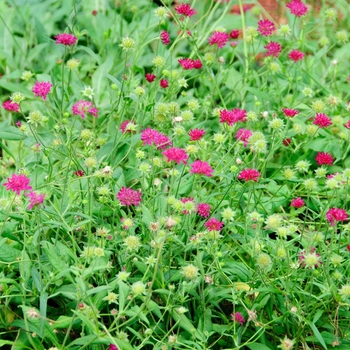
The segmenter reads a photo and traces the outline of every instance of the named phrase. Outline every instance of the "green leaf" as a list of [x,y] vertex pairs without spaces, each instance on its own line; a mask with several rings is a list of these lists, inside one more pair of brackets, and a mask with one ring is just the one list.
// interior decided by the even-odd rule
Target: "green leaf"
[[50,243],[45,241],[43,241],[42,243],[41,241],[42,248],[47,258],[52,266],[59,272],[64,271],[62,270],[67,270],[69,267],[64,261],[61,256],[58,255],[56,247]]
[[18,258],[20,258],[22,254],[21,255],[21,251],[7,244],[7,238],[4,238],[4,239],[0,241],[0,262],[16,262]]
[[73,317],[61,316],[53,323],[52,327],[55,329],[56,328],[68,328],[72,321]]
[[271,350],[271,348],[264,344],[258,343],[255,343],[251,344],[247,344],[246,346],[251,350]]
[[4,346],[5,345],[13,345],[14,343],[14,342],[6,340],[0,340],[0,347]]
[[328,349],[326,344],[321,334],[315,325],[315,324],[309,321],[307,321],[308,324],[312,330],[314,334],[317,339],[317,340],[326,350]]
[[12,126],[1,126],[0,137],[0,139],[7,140],[12,140],[17,141],[22,140],[27,138],[28,137],[16,128]]

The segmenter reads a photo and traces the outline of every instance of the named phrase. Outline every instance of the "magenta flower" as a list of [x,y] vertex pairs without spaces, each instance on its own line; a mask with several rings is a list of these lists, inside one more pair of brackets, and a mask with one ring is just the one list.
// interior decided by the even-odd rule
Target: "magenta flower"
[[28,210],[31,210],[34,206],[38,206],[44,202],[45,194],[40,194],[33,191],[25,195],[29,198],[30,204],[29,202]]
[[218,46],[218,48],[222,49],[226,44],[228,41],[230,37],[226,32],[216,31],[208,38],[208,41],[210,45],[214,45],[217,44]]
[[243,169],[238,176],[238,179],[243,180],[247,182],[248,181],[252,181],[257,182],[261,175],[260,172],[255,169]]
[[282,141],[282,142],[284,146],[289,146],[291,144],[292,140],[289,138],[287,138]]
[[336,222],[348,221],[348,216],[347,212],[343,209],[337,208],[333,208],[329,210],[328,211],[326,214],[326,219],[330,222],[331,226],[334,226]]
[[252,136],[253,132],[251,130],[242,128],[238,130],[235,136],[236,140],[242,141],[244,145],[244,147],[246,147],[248,143],[249,138]]
[[42,97],[44,101],[45,100],[53,85],[49,82],[40,82],[36,81],[35,85],[33,86],[32,91],[35,95],[37,97]]
[[289,59],[293,60],[294,62],[298,62],[298,61],[303,59],[305,54],[302,52],[298,50],[292,50],[288,55]]
[[62,44],[66,46],[71,46],[75,44],[78,39],[74,35],[65,33],[60,33],[62,34],[59,34],[54,37],[56,40],[55,44]]
[[123,186],[117,195],[117,199],[121,202],[122,205],[130,206],[131,205],[139,206],[140,205],[142,193],[141,190],[136,191],[131,189],[132,188],[127,188]]
[[315,159],[319,166],[320,165],[333,165],[334,160],[331,154],[330,154],[326,152],[318,152],[315,158]]
[[232,30],[229,35],[231,35],[229,36],[233,39],[237,39],[238,38],[240,34],[240,30]]
[[225,109],[220,111],[220,122],[222,123],[226,123],[231,126],[235,123],[240,122],[238,121],[244,122],[246,121],[246,117],[247,113],[246,110],[242,110],[237,108],[230,110],[225,110]]
[[87,113],[89,113],[96,117],[97,117],[98,110],[94,107],[92,102],[84,100],[80,100],[73,105],[72,110],[73,114],[76,115],[81,115],[81,116],[84,120],[86,112]]
[[297,197],[299,198],[292,199],[290,206],[297,208],[299,208],[303,207],[305,203],[303,199],[300,198],[302,197]]
[[152,83],[156,78],[156,76],[155,75],[150,73],[146,73],[145,76],[146,80],[150,83]]
[[108,348],[108,350],[119,350],[117,346],[113,344],[110,344]]
[[176,147],[172,148],[169,148],[165,150],[165,151],[161,153],[166,156],[167,160],[167,162],[175,161],[178,165],[179,164],[182,162],[184,163],[182,164],[186,164],[188,159],[188,155],[187,155],[186,151],[180,148],[174,148]]
[[2,107],[6,110],[12,112],[19,112],[20,108],[19,104],[11,101],[12,100],[7,100],[2,103]]
[[17,174],[12,174],[11,178],[8,178],[8,182],[7,182],[2,185],[6,187],[6,190],[10,190],[14,192],[19,196],[21,191],[31,190],[32,188],[29,184],[31,179],[27,178],[24,174],[15,175]]
[[324,128],[329,126],[332,125],[331,119],[326,115],[322,113],[316,113],[313,124],[317,125],[321,128]]
[[158,149],[163,149],[167,147],[170,147],[172,144],[171,140],[165,135],[161,133],[156,130],[150,128],[144,129],[146,130],[141,131],[141,139],[143,142],[143,146],[147,145],[151,145],[154,144],[157,148]]
[[201,69],[202,67],[202,62],[198,59],[194,59],[196,60],[192,60],[194,69]]
[[190,141],[197,141],[201,139],[206,133],[203,129],[196,129],[198,128],[190,130],[189,134],[188,134],[190,137]]
[[212,167],[206,162],[204,162],[200,160],[197,160],[190,164],[191,169],[190,172],[196,174],[204,175],[210,177],[212,177],[212,175],[214,171]]
[[288,8],[289,8],[291,14],[292,14],[300,18],[300,17],[305,15],[308,11],[308,9],[306,5],[300,0],[293,0],[285,6]]
[[167,88],[169,85],[168,80],[164,79],[161,79],[160,82],[160,86],[163,88]]
[[189,58],[185,58],[183,59],[179,59],[178,61],[182,67],[182,68],[186,70],[190,70],[194,69],[194,67],[193,60]]
[[168,45],[170,42],[170,36],[168,32],[164,30],[164,31],[161,32],[160,37],[161,40],[164,45]]
[[221,231],[221,230],[224,225],[224,223],[220,221],[213,217],[214,218],[211,218],[203,225],[207,227],[208,231]]
[[179,5],[175,7],[175,12],[176,10],[177,14],[182,15],[188,17],[190,17],[196,14],[196,11],[187,4],[182,3],[182,4]]
[[348,129],[350,129],[350,119],[348,122],[344,124],[344,127]]
[[267,20],[260,20],[258,23],[258,28],[257,30],[264,36],[268,36],[272,35],[273,31],[276,29],[274,23],[266,19]]
[[127,129],[128,124],[131,123],[134,125],[136,125],[134,121],[127,120],[125,121],[121,124],[119,128],[122,132],[123,133],[131,133],[132,131]]
[[197,207],[197,211],[198,215],[202,216],[203,217],[208,217],[210,214],[210,209],[211,209],[209,204],[205,203],[199,203]]
[[268,50],[266,54],[267,56],[271,56],[278,57],[281,52],[282,48],[282,46],[277,42],[270,41],[266,46],[265,44],[264,48]]
[[290,117],[291,118],[300,113],[299,112],[299,111],[294,109],[284,108],[282,108],[282,110],[284,113],[286,117]]
[[234,313],[236,314],[231,314],[232,320],[235,322],[240,323],[238,324],[243,325],[245,323],[245,319],[241,313],[239,312]]

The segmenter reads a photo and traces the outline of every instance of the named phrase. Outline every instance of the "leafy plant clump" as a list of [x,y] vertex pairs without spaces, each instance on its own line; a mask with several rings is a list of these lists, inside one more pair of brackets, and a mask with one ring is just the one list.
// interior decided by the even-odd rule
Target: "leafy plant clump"
[[0,347],[16,349],[123,349],[228,349],[273,350],[350,348],[350,245],[349,228],[350,140],[349,3],[345,0],[317,2],[296,0],[280,1],[281,18],[277,22],[256,0],[248,3],[237,0],[167,1],[128,0],[110,1],[37,1],[8,0],[0,2],[0,97],[2,105],[0,113]]

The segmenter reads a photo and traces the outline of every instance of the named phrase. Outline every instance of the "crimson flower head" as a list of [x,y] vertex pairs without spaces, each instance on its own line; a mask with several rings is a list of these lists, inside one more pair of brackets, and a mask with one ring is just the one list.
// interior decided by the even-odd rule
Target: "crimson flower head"
[[214,171],[212,167],[206,162],[204,162],[200,160],[197,160],[190,164],[191,169],[190,170],[191,173],[203,175],[210,177],[212,177],[212,175]]
[[292,14],[300,18],[300,17],[305,15],[308,11],[308,9],[306,5],[300,0],[293,0],[285,6],[288,8],[289,8],[291,14]]
[[243,180],[247,182],[248,181],[252,181],[257,182],[261,175],[260,172],[255,169],[243,169],[238,176],[238,179]]
[[74,35],[65,33],[60,33],[62,34],[59,34],[54,37],[56,40],[55,44],[62,44],[66,46],[70,46],[74,45],[77,41],[78,39]]
[[190,130],[189,134],[190,138],[190,141],[196,141],[201,139],[206,133],[203,129],[196,129],[198,128]]
[[183,59],[179,59],[178,61],[182,67],[182,68],[186,70],[190,70],[194,69],[194,67],[193,60],[189,58],[185,58]]
[[350,129],[350,119],[348,122],[344,124],[344,127],[348,129]]
[[291,61],[297,62],[303,59],[305,54],[302,52],[298,50],[292,50],[288,55],[289,59],[293,60]]
[[2,107],[6,110],[10,112],[19,112],[20,107],[18,103],[12,102],[11,100],[7,100],[2,103]]
[[253,135],[251,134],[253,134],[251,130],[242,128],[238,130],[235,136],[236,140],[242,141],[245,147],[247,146],[249,138]]
[[238,324],[243,325],[245,323],[245,319],[241,313],[239,312],[234,313],[236,314],[231,314],[232,320],[235,322],[240,323]]
[[205,203],[199,203],[197,207],[197,211],[198,215],[202,216],[203,217],[208,217],[210,214],[210,209],[211,209],[209,204]]
[[108,350],[119,350],[117,346],[113,344],[110,344],[108,348]]
[[224,225],[224,223],[220,221],[213,217],[214,218],[211,218],[203,225],[207,227],[208,231],[221,231],[221,230]]
[[176,10],[177,14],[182,15],[188,17],[190,17],[196,14],[196,11],[187,4],[182,3],[182,4],[179,5],[175,7],[175,12]]
[[80,169],[72,173],[76,176],[79,177],[83,177],[85,174],[83,170]]
[[326,152],[318,152],[318,153],[315,158],[315,159],[319,166],[320,165],[333,165],[333,163],[334,159],[333,159],[332,155]]
[[193,61],[193,67],[196,69],[201,69],[202,67],[202,61],[201,63],[200,59],[196,59],[194,60]]
[[164,79],[161,79],[160,82],[160,86],[163,88],[167,88],[169,85],[168,80]]
[[168,32],[164,30],[164,31],[161,32],[160,37],[161,40],[164,45],[168,45],[170,42],[170,36]]
[[282,110],[286,117],[290,117],[291,118],[300,113],[299,112],[299,111],[294,109],[286,108],[282,108]]
[[329,126],[332,125],[331,119],[326,115],[322,113],[316,113],[313,124],[314,124],[320,127],[320,128],[324,128]]
[[347,212],[343,209],[337,208],[333,208],[329,210],[328,211],[326,214],[326,219],[330,222],[331,226],[334,226],[336,222],[348,221],[348,216]]
[[35,95],[37,97],[42,97],[45,101],[48,94],[51,90],[51,88],[53,85],[49,82],[40,82],[36,81],[35,85],[33,86],[32,91]]
[[230,37],[226,32],[217,31],[213,31],[215,32],[208,38],[208,41],[210,45],[214,45],[217,44],[220,49],[224,47],[228,41]]
[[291,144],[292,140],[289,138],[287,138],[282,141],[282,142],[284,146],[289,146]]
[[265,44],[264,48],[268,50],[266,54],[267,56],[271,56],[278,57],[281,52],[282,48],[282,46],[277,42],[270,41],[266,46]]
[[188,156],[185,150],[178,148],[172,147],[174,148],[169,148],[162,152],[162,154],[166,156],[167,160],[167,162],[175,161],[177,164],[181,164],[179,163],[183,162],[183,164],[186,164],[188,159]]
[[142,131],[141,132],[141,139],[143,142],[143,146],[147,145],[151,145],[154,144],[157,148],[158,149],[163,149],[167,147],[170,147],[172,144],[171,140],[164,134],[154,129],[148,128]]
[[12,174],[11,178],[8,178],[8,182],[7,182],[2,185],[6,187],[6,190],[10,190],[18,195],[20,195],[21,191],[31,190],[32,188],[29,184],[31,179],[27,178],[24,174]]
[[156,78],[156,76],[154,74],[150,73],[146,73],[145,76],[146,80],[150,83],[152,83]]
[[129,188],[123,186],[117,195],[117,199],[121,202],[122,205],[130,206],[131,205],[139,206],[141,201],[141,197],[142,195],[141,190],[136,191]]
[[229,35],[231,38],[232,39],[236,39],[238,38],[240,34],[240,30],[232,30]]
[[299,208],[303,207],[305,203],[303,199],[301,197],[297,197],[299,198],[292,199],[290,206],[297,208]]
[[87,113],[89,113],[96,117],[97,117],[98,110],[94,107],[92,102],[84,100],[80,100],[73,105],[72,110],[73,114],[76,115],[80,115],[84,120],[86,112]]
[[40,194],[33,191],[25,195],[29,198],[30,204],[29,202],[28,210],[31,210],[34,206],[38,206],[44,202],[45,194]]
[[260,20],[258,23],[258,28],[257,30],[264,36],[268,36],[272,35],[272,32],[276,29],[274,23],[266,19],[267,20]]
[[246,110],[242,110],[237,108],[230,110],[225,110],[225,109],[220,111],[220,122],[222,123],[226,123],[231,126],[235,123],[240,122],[238,121],[244,122],[246,121],[246,117],[247,113]]

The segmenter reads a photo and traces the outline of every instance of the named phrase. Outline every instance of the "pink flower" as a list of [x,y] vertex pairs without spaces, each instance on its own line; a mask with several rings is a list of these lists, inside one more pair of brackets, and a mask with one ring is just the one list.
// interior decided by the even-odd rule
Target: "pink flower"
[[45,194],[39,194],[33,191],[29,192],[31,193],[26,194],[30,201],[28,208],[28,210],[31,210],[34,206],[38,206],[44,202]]
[[199,203],[197,207],[197,212],[200,216],[204,217],[208,217],[210,214],[210,209],[211,209],[209,204],[205,203]]
[[289,8],[291,14],[292,14],[300,18],[300,17],[305,15],[308,11],[308,9],[304,3],[300,0],[293,0],[285,6],[288,8]]
[[83,177],[85,174],[83,170],[80,169],[72,173],[76,176],[79,177]]
[[220,113],[220,122],[222,123],[226,123],[231,126],[235,123],[241,121],[241,122],[245,122],[247,113],[246,110],[241,110],[237,108],[230,110],[221,110]]
[[75,44],[78,39],[74,35],[65,33],[61,33],[63,34],[59,34],[54,37],[56,40],[55,44],[62,44],[66,46],[71,46]]
[[316,155],[315,159],[319,166],[320,165],[333,165],[333,160],[334,162],[333,156],[332,158],[331,154],[324,152],[318,152],[317,157]]
[[110,344],[108,348],[108,350],[119,350],[117,346],[113,344]]
[[228,41],[230,37],[226,32],[217,31],[213,31],[215,32],[208,38],[208,41],[210,45],[214,45],[217,44],[218,46],[218,48],[222,49],[226,44]]
[[300,113],[299,112],[299,111],[294,109],[284,108],[282,108],[282,110],[284,113],[286,117],[290,117],[291,118]]
[[302,52],[298,50],[292,50],[288,55],[289,59],[293,60],[294,62],[298,62],[298,61],[303,59],[305,54]]
[[240,34],[240,30],[232,30],[229,35],[232,39],[236,39],[238,38]]
[[186,164],[188,159],[188,156],[185,150],[178,148],[174,148],[176,147],[172,148],[169,148],[165,150],[165,151],[161,153],[166,156],[167,160],[167,162],[175,161],[178,165],[179,164],[182,162],[184,163],[182,164]]
[[175,12],[176,10],[177,14],[187,16],[185,17],[190,17],[196,14],[196,11],[187,4],[182,3],[182,4],[179,5],[175,7]]
[[251,134],[253,134],[251,130],[242,128],[238,130],[235,136],[236,140],[242,141],[245,147],[247,146],[249,138],[253,135]]
[[161,40],[164,45],[168,45],[170,42],[170,36],[168,32],[164,30],[164,31],[161,32],[160,37]]
[[136,125],[135,122],[128,120],[125,121],[121,124],[119,128],[122,132],[123,133],[127,133],[127,132],[131,133],[132,131],[127,129],[128,124],[131,123],[135,125]]
[[194,59],[196,60],[192,60],[193,63],[193,67],[196,69],[201,69],[202,67],[202,62],[198,59]]
[[344,128],[345,127],[348,129],[350,129],[350,119],[348,122],[344,124]]
[[331,119],[326,115],[322,113],[316,113],[313,124],[317,125],[321,128],[324,128],[329,126],[332,125]]
[[36,81],[35,85],[33,86],[32,91],[35,95],[36,97],[40,97],[39,96],[43,98],[43,100],[46,100],[46,98],[51,89],[51,88],[53,85],[49,82],[40,82]]
[[148,145],[146,144],[150,145],[154,144],[157,148],[158,149],[163,149],[172,145],[172,143],[170,139],[165,135],[161,133],[156,130],[149,128],[147,128],[141,132],[141,139],[143,142],[143,146]]
[[156,76],[155,75],[150,73],[146,73],[145,76],[146,80],[151,83],[156,79]]
[[326,214],[326,218],[330,223],[333,227],[334,226],[336,222],[343,221],[348,221],[348,216],[347,212],[343,209],[337,208],[333,208],[329,210],[328,211]]
[[235,322],[240,323],[238,324],[243,325],[245,323],[245,319],[241,313],[239,312],[234,313],[236,314],[231,314],[232,320]]
[[299,208],[303,207],[305,203],[303,199],[300,198],[302,197],[297,197],[299,198],[292,199],[290,206],[297,208]]
[[264,36],[268,36],[272,35],[272,32],[276,29],[274,23],[266,19],[267,20],[260,20],[258,23],[258,31]]
[[282,142],[284,146],[289,146],[292,141],[290,138],[287,138],[282,141]]
[[191,173],[204,175],[210,177],[212,177],[212,175],[214,171],[210,165],[206,162],[204,162],[200,160],[197,160],[190,164],[191,169],[190,171]]
[[206,133],[203,129],[196,129],[198,128],[190,130],[189,134],[190,138],[190,141],[196,141],[201,139]]
[[207,227],[208,231],[221,231],[221,230],[224,225],[224,223],[220,221],[213,217],[213,218],[210,219],[203,225]]
[[194,67],[193,60],[189,58],[185,58],[183,59],[179,59],[178,61],[183,68],[183,69],[187,70],[191,70],[195,68]]
[[72,110],[73,114],[76,115],[81,115],[81,116],[84,120],[86,112],[87,113],[89,113],[96,117],[97,117],[98,110],[94,107],[92,102],[84,100],[80,100],[73,105]]
[[277,42],[270,41],[266,46],[265,44],[264,48],[268,50],[266,54],[267,56],[271,56],[278,57],[281,52],[282,48],[282,46]]
[[2,103],[2,107],[6,110],[12,112],[19,112],[20,107],[18,103],[12,102],[11,100],[7,100]]
[[6,188],[6,190],[10,190],[14,192],[19,196],[21,191],[31,190],[32,188],[29,184],[31,179],[27,178],[24,174],[15,175],[17,174],[12,174],[11,178],[8,178],[8,182],[3,184]]
[[122,205],[130,206],[131,205],[139,206],[141,201],[141,197],[142,195],[141,190],[136,191],[131,189],[132,188],[127,188],[123,186],[117,195],[117,199],[121,202]]
[[160,82],[160,86],[163,88],[167,88],[169,85],[168,80],[164,79],[161,79]]
[[14,124],[18,127],[21,127],[22,125],[21,121],[18,121]]
[[243,180],[247,182],[248,181],[253,181],[257,182],[261,175],[260,172],[255,169],[243,169],[238,176],[238,179]]

